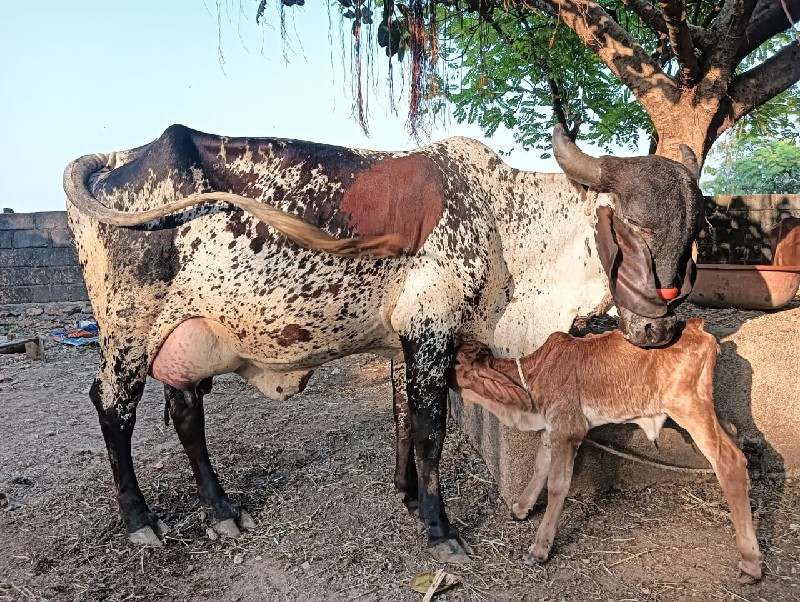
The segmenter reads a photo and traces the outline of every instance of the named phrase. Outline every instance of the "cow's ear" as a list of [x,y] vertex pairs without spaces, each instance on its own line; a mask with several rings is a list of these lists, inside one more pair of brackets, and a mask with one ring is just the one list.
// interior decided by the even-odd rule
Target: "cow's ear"
[[621,220],[616,218],[612,209],[602,206],[597,209],[596,241],[600,260],[608,276],[610,291],[616,304],[638,315],[648,317],[661,317],[667,313],[667,305],[657,293],[651,253],[645,241],[629,226]]
[[610,276],[614,264],[619,253],[619,249],[612,231],[612,226],[613,210],[606,206],[599,206],[596,211],[597,221],[595,233],[595,237],[599,258],[606,274]]
[[673,310],[686,300],[694,285],[696,278],[696,265],[690,253],[681,271],[676,275],[681,283],[679,295],[675,299],[668,301],[668,307]]

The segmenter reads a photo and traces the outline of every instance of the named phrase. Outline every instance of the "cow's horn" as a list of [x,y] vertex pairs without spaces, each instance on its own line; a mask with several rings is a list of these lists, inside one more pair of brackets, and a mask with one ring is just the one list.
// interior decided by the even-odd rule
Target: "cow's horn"
[[569,178],[582,184],[593,187],[599,186],[601,178],[601,169],[600,160],[583,153],[569,137],[563,125],[557,124],[553,132],[553,151],[558,164]]
[[696,180],[699,180],[700,176],[700,169],[696,154],[686,145],[682,143],[679,147],[681,154],[681,162],[691,173]]

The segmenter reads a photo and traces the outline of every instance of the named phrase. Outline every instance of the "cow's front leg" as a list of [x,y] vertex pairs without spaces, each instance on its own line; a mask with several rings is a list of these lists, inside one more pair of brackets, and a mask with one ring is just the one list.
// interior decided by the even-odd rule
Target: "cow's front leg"
[[417,513],[419,505],[418,475],[415,461],[410,412],[407,393],[406,366],[402,358],[398,357],[392,360],[391,368],[393,395],[393,408],[396,430],[396,463],[394,479],[394,483],[400,498],[411,514]]
[[447,376],[453,362],[454,345],[452,336],[418,335],[410,337],[401,337],[406,363],[407,392],[412,436],[414,445],[420,497],[420,515],[428,531],[428,549],[432,556],[442,562],[470,562],[469,557],[456,529],[451,525],[446,515],[441,493],[439,475],[439,463],[446,430],[447,400],[448,391]]
[[214,530],[224,536],[237,537],[241,535],[239,528],[250,529],[255,527],[254,521],[247,513],[242,511],[240,505],[229,498],[220,484],[211,464],[206,443],[203,395],[211,390],[211,378],[204,380],[195,391],[185,392],[165,384],[165,398],[177,433],[187,455],[197,484],[198,495],[202,502],[211,507],[215,521]]

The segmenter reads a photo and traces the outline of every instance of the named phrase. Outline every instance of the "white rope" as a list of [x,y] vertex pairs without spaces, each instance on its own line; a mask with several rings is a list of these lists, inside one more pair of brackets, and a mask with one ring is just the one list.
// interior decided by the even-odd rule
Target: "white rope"
[[594,447],[616,456],[629,460],[657,468],[671,471],[704,474],[715,474],[713,469],[709,468],[695,468],[676,466],[644,459],[634,455],[619,451],[599,443],[586,437],[583,441]]
[[515,358],[516,365],[518,370],[518,374],[521,384],[529,398],[531,397],[529,390],[522,371],[521,362],[519,358]]

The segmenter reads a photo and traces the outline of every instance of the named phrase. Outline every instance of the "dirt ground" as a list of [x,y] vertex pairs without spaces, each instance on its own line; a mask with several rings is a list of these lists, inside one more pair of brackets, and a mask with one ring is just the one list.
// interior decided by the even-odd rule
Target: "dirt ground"
[[[144,549],[128,543],[119,519],[105,449],[88,392],[98,358],[97,349],[60,347],[50,342],[45,363],[30,361],[19,355],[0,356],[0,512],[0,600],[311,600],[422,600],[407,584],[416,574],[441,568],[424,552],[425,537],[392,492],[394,438],[387,361],[373,356],[356,356],[321,367],[304,393],[282,403],[270,402],[235,377],[219,377],[206,401],[209,445],[214,463],[225,489],[248,508],[259,526],[239,540],[209,538],[209,518],[196,499],[192,474],[174,431],[162,421],[163,397],[159,383],[150,381],[140,407],[133,451],[140,485],[151,506],[173,529],[162,549]],[[614,600],[623,601],[694,600],[766,601],[800,600],[800,482],[755,480],[751,494],[764,558],[764,579],[759,585],[742,587],[735,582],[737,555],[726,505],[716,481],[653,487],[568,498],[550,563],[535,568],[521,563],[542,514],[540,506],[527,523],[513,522],[485,467],[463,435],[451,424],[442,464],[444,493],[449,515],[475,550],[472,565],[448,567],[462,582],[435,600]],[[45,333],[74,319],[43,316],[32,318],[0,317],[0,335],[12,331]]]

